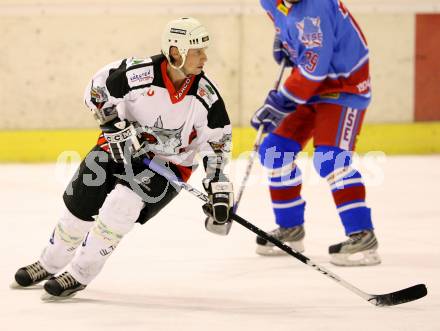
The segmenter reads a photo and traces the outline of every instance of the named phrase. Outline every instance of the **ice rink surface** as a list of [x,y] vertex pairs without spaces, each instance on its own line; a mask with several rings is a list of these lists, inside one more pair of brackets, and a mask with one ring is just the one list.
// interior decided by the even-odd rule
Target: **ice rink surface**
[[[383,264],[373,267],[349,268],[335,267],[328,263],[327,246],[345,239],[327,184],[313,173],[310,161],[304,157],[299,161],[303,168],[304,185],[303,196],[307,200],[305,254],[368,293],[387,293],[419,283],[427,283],[428,296],[418,301],[394,307],[380,308],[371,305],[331,280],[292,257],[263,258],[255,254],[255,235],[236,223],[228,237],[220,237],[205,231],[200,201],[184,191],[155,218],[143,226],[138,225],[123,240],[96,280],[74,298],[64,302],[46,303],[40,300],[42,289],[12,290],[8,287],[17,268],[35,261],[48,239],[62,207],[61,193],[72,169],[53,164],[37,165],[0,165],[0,217],[2,229],[0,287],[0,330],[20,330],[105,331],[122,330],[213,331],[352,330],[440,330],[440,156],[410,157],[387,157],[379,154],[361,157],[356,161],[367,183],[367,202],[372,209]],[[260,167],[255,164],[253,174],[237,213],[266,231],[275,227],[264,175]],[[237,190],[244,171],[245,162],[235,160],[230,168]],[[201,169],[193,177],[190,183],[200,188]]]

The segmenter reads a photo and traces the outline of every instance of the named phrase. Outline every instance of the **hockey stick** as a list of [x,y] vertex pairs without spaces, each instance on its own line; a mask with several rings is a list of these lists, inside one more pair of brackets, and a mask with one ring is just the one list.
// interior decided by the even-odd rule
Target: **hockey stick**
[[[281,242],[256,226],[234,213],[233,212],[230,218],[254,233],[272,243],[285,252],[329,278],[333,280],[353,293],[370,303],[376,306],[392,306],[416,300],[421,298],[427,295],[427,289],[425,284],[420,284],[386,294],[369,294],[361,290],[343,279],[329,270],[315,263],[304,255],[294,250],[289,246]],[[207,195],[199,191],[187,183],[183,182],[167,169],[151,160],[145,158],[144,162],[151,170],[164,177],[176,186],[187,191],[206,203],[210,202]]]
[[[246,170],[239,189],[236,200],[234,204],[234,212],[238,211],[237,210],[246,186],[247,181],[250,175],[252,167],[260,145],[261,144],[264,126],[263,124],[260,124],[257,133],[253,149],[248,159]],[[284,71],[286,67],[286,61],[287,60],[283,59],[281,65],[279,76],[275,84],[274,89],[278,90]]]

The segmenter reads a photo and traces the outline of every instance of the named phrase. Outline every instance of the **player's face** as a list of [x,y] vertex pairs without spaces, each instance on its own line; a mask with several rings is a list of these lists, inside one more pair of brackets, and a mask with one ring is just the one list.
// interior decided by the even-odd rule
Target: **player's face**
[[207,57],[206,52],[206,48],[201,48],[199,49],[189,49],[189,50],[186,57],[185,63],[183,67],[183,71],[184,71],[186,75],[196,75],[200,74],[208,58]]

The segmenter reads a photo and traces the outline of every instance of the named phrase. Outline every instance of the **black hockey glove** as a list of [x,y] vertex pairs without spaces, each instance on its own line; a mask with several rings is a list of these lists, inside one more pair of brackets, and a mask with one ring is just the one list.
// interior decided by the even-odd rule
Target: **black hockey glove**
[[122,163],[127,163],[127,159],[131,158],[132,154],[140,149],[140,145],[135,123],[131,123],[127,120],[120,120],[118,117],[110,122],[100,126],[104,137],[108,144],[108,150],[112,158],[115,162]]
[[215,179],[211,179],[205,178],[203,181],[203,185],[208,194],[210,202],[203,205],[203,211],[208,216],[205,221],[205,228],[209,231],[221,235],[226,235],[229,233],[232,223],[230,219],[230,213],[232,212],[234,197],[232,183],[226,180],[224,181],[219,181]]

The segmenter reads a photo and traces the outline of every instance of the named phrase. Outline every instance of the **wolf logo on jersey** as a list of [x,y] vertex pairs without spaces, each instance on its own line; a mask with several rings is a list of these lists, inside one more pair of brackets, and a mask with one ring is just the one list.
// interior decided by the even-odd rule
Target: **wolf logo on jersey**
[[295,24],[299,31],[298,39],[304,44],[307,49],[309,49],[317,47],[321,47],[323,43],[323,34],[320,25],[320,17],[313,18],[311,17],[306,17],[301,21]]
[[177,129],[164,129],[162,120],[160,115],[155,122],[153,127],[145,127],[143,135],[149,145],[148,148],[153,152],[158,152],[164,155],[174,155],[178,153],[179,149],[178,147],[182,146],[181,134],[185,123],[184,123]]

